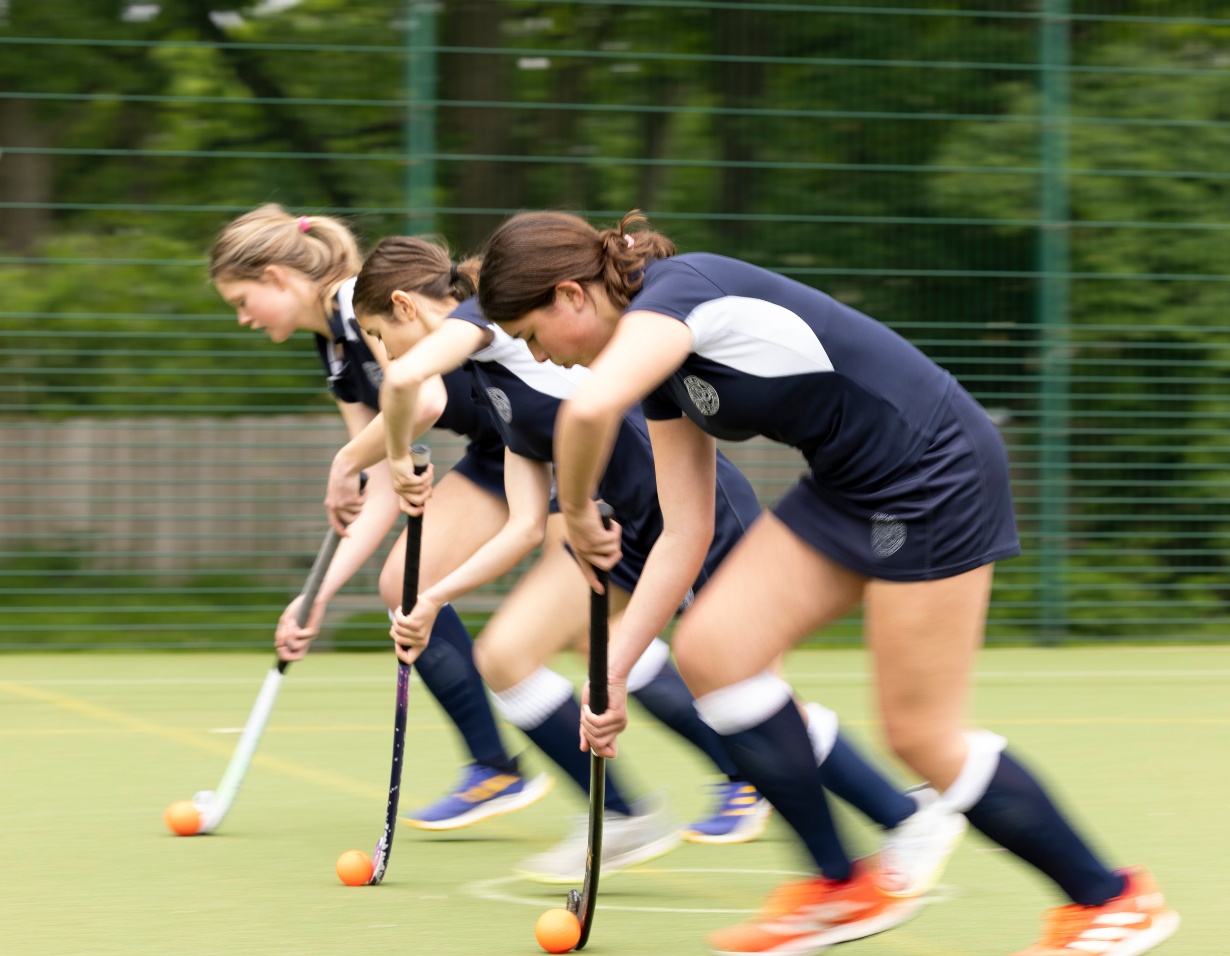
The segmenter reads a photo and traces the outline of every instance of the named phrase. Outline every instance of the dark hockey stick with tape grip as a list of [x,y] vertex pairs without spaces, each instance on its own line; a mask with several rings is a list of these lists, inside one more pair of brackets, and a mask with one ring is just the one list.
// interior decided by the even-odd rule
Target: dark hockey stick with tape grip
[[[601,864],[604,807],[605,801],[605,759],[591,752],[591,774],[589,796],[589,823],[585,873],[581,891],[569,890],[565,907],[577,917],[581,930],[575,949],[581,950],[587,943],[594,919]],[[609,605],[609,571],[595,569],[603,593],[591,590],[590,601],[589,697],[589,708],[596,714],[605,713],[608,703],[608,682],[607,661]],[[603,501],[597,506],[604,526],[609,529],[613,516],[613,509]]]
[[[405,735],[408,709],[408,694],[411,666],[398,658],[398,666],[393,750],[391,772],[384,831],[372,854],[372,874],[366,885],[377,885],[382,882],[387,867],[396,825],[404,752]],[[421,515],[407,515],[407,534],[401,608],[403,614],[408,615],[417,603],[422,519]],[[430,462],[430,450],[426,445],[416,444],[410,447],[416,473],[423,474]]]

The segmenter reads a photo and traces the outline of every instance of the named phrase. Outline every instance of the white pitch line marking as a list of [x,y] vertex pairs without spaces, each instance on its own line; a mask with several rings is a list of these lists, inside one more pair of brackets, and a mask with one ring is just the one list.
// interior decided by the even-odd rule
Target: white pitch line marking
[[[984,671],[975,673],[975,680],[1052,679],[1086,680],[1091,679],[1202,679],[1230,677],[1230,668],[1199,669],[1065,670]],[[34,686],[113,686],[236,685],[259,685],[259,677],[167,677],[163,678],[19,678],[16,683]],[[867,672],[794,672],[787,669],[786,675],[791,681],[808,680],[843,682],[867,682],[874,679],[874,673]],[[383,676],[295,676],[295,684],[352,684],[391,683],[391,677]]]
[[[23,679],[15,682],[29,685],[44,686],[147,686],[259,684],[261,679],[258,675],[239,677],[161,677],[139,678],[39,678]],[[295,676],[296,684],[392,683],[394,679],[386,676]]]
[[[502,888],[509,884],[524,882],[519,876],[507,876],[497,878],[474,881],[463,886],[461,891],[482,900],[537,907],[556,905],[561,891],[544,888],[542,896],[532,897],[505,892]],[[709,874],[772,875],[786,877],[805,877],[813,875],[805,872],[769,869],[660,868],[650,867],[642,870],[632,869],[603,876],[604,881],[616,875],[623,877],[639,873],[650,874]],[[651,913],[745,915],[757,912],[756,908],[706,908],[642,906],[610,903],[603,900],[600,907],[604,910]],[[952,887],[942,884],[934,888],[928,898],[928,904],[948,901],[957,895]]]

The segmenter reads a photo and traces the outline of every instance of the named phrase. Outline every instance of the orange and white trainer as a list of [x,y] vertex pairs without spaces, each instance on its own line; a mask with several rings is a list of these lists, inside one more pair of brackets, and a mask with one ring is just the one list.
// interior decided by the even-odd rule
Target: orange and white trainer
[[1041,940],[1015,956],[1136,956],[1147,952],[1171,936],[1178,927],[1180,919],[1177,913],[1168,907],[1151,874],[1145,868],[1131,868],[1120,871],[1126,878],[1126,887],[1121,895],[1100,906],[1065,905],[1049,911]]
[[818,953],[832,945],[873,935],[896,926],[912,917],[925,902],[922,896],[907,898],[890,896],[878,886],[873,867],[856,861],[850,881],[838,882],[819,878],[785,883],[769,896],[758,914],[750,921],[711,934],[708,939],[709,948],[720,956],[745,956],[749,954],[788,954],[795,956]]

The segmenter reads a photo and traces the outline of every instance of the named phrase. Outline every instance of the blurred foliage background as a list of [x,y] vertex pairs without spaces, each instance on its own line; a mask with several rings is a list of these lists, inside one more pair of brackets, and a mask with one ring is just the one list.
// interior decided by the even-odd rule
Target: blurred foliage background
[[[396,231],[436,232],[470,252],[505,215],[527,207],[567,208],[605,223],[638,206],[682,247],[739,256],[817,286],[898,329],[961,379],[999,421],[1012,456],[1024,556],[999,568],[991,640],[1221,640],[1230,635],[1227,601],[1230,315],[1230,9],[1207,0],[898,0],[893,5],[662,0],[598,2],[308,0],[117,2],[0,2],[0,348],[5,370],[0,397],[0,597],[9,607],[0,643],[263,644],[316,545],[324,464],[341,438],[309,339],[277,347],[240,329],[206,282],[203,253],[226,220],[264,201],[347,218],[366,245]],[[760,444],[733,450],[770,502],[799,469],[794,457]],[[199,430],[241,420],[247,430],[202,446]],[[202,491],[186,475],[217,459],[226,462]],[[135,532],[116,529],[117,510],[147,523],[155,506],[161,518]],[[355,609],[372,605],[371,579],[357,581]],[[189,544],[181,525],[189,518],[213,521]],[[89,445],[112,449],[103,475]],[[263,524],[273,501],[294,511]]]

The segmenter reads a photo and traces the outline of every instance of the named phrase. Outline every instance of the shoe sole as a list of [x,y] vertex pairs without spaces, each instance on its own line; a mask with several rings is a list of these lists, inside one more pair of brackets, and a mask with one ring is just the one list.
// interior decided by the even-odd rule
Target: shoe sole
[[1123,945],[1107,951],[1106,956],[1140,956],[1171,937],[1179,927],[1181,921],[1178,913],[1173,910],[1167,910],[1153,917],[1153,924],[1148,931],[1141,931],[1131,938],[1124,941]]
[[714,956],[759,956],[764,953],[773,956],[812,956],[840,943],[867,938],[893,928],[914,917],[925,901],[921,896],[900,901],[894,908],[873,919],[833,927],[825,932],[807,935],[784,941],[775,947],[751,952],[710,949]]
[[[604,861],[600,873],[603,878],[666,855],[679,846],[682,841],[680,835],[676,832],[621,856]],[[522,878],[533,882],[552,885],[571,885],[580,884],[584,879],[584,873],[556,874],[514,869],[514,873]]]
[[518,793],[502,797],[497,797],[480,804],[463,814],[440,821],[426,821],[405,817],[400,818],[402,822],[414,828],[429,831],[448,831],[460,829],[494,817],[511,813],[524,808],[536,802],[543,797],[554,787],[554,778],[546,774],[541,774],[525,782],[525,786]]
[[684,830],[682,834],[684,840],[692,843],[715,844],[733,844],[751,842],[759,838],[766,831],[771,811],[771,806],[758,816],[751,828],[740,828],[728,834],[718,835],[707,834],[694,830]]
[[942,855],[919,885],[903,891],[894,891],[881,886],[881,891],[887,896],[900,899],[911,898],[924,895],[937,885],[949,861],[968,829],[968,824],[964,816],[954,814],[952,818],[954,825],[952,832],[947,835],[947,845]]

